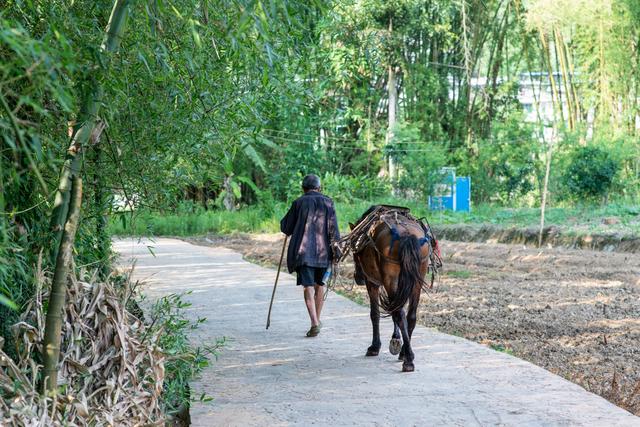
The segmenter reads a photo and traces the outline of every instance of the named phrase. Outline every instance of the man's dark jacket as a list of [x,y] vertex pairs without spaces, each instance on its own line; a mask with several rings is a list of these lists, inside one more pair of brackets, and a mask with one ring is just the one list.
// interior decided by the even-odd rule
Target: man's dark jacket
[[296,268],[305,265],[312,267],[325,268],[329,267],[332,259],[331,242],[339,240],[339,233],[336,214],[332,199],[316,191],[309,191],[295,201],[280,223],[282,232],[291,237],[287,257],[287,267],[291,274]]

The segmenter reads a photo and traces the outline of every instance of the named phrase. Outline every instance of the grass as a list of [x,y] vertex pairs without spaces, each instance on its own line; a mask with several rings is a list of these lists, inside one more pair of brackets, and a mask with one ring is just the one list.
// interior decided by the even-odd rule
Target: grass
[[502,344],[492,344],[491,343],[490,348],[496,351],[500,352],[514,356],[514,352],[513,352],[512,348],[506,346]]
[[223,234],[229,234],[234,232],[261,233],[275,232],[279,231],[279,220],[277,215],[269,216],[259,209],[255,208],[248,208],[234,212],[229,212],[221,210],[174,214],[165,214],[145,211],[134,213],[133,217],[130,213],[123,213],[112,216],[109,226],[109,232],[113,235],[158,235],[187,236],[200,235],[208,233]]
[[[109,230],[112,235],[147,235],[190,236],[207,234],[256,233],[279,233],[279,221],[290,206],[280,202],[271,209],[265,210],[255,206],[244,208],[234,212],[217,210],[176,213],[162,213],[147,211],[113,215],[109,224]],[[382,203],[409,206],[416,217],[426,216],[432,224],[442,225],[451,224],[465,224],[476,225],[487,224],[504,227],[538,227],[540,210],[536,208],[508,208],[485,205],[474,207],[472,212],[437,212],[429,211],[426,204],[394,198],[387,198],[373,201],[355,200],[348,202],[335,202],[341,229],[345,233],[349,228],[347,223],[356,221],[365,210],[372,204]],[[640,235],[640,207],[621,204],[612,204],[605,206],[586,206],[546,209],[546,225],[554,225],[560,227],[564,232],[578,234],[601,232],[619,232],[625,234]],[[603,224],[602,219],[607,217],[615,217],[619,223],[612,225]]]
[[[640,206],[636,206],[621,204],[610,204],[605,206],[591,206],[587,205],[581,206],[548,208],[545,212],[545,224],[558,226],[569,232],[577,233],[596,232],[625,232],[631,234],[640,234]],[[440,224],[488,224],[506,227],[539,227],[540,213],[540,208],[504,208],[488,205],[480,205],[470,213],[438,212],[432,214],[434,222]],[[620,223],[614,225],[607,225],[602,223],[602,218],[616,217]]]
[[472,276],[471,272],[464,270],[455,270],[451,271],[447,271],[444,273],[448,276],[455,278],[466,279],[471,277]]

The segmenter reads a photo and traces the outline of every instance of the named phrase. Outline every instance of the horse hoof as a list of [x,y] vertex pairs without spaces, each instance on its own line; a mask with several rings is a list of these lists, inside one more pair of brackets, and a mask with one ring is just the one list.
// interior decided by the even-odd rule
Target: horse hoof
[[389,350],[390,354],[395,355],[399,354],[401,350],[402,344],[401,340],[397,338],[392,338],[390,341],[389,346]]
[[379,348],[378,350],[370,348],[369,348],[366,353],[366,356],[369,357],[374,356],[378,356],[379,354]]
[[402,368],[402,372],[413,372],[415,369],[414,364],[412,363],[404,363]]

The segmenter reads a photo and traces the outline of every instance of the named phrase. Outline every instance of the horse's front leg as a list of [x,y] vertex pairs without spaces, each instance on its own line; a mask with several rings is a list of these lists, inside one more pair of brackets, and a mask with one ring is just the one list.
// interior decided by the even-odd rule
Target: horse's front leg
[[399,326],[402,336],[403,342],[402,349],[401,353],[403,357],[403,372],[410,372],[414,371],[414,354],[411,347],[410,339],[406,315],[404,309],[401,309],[394,312],[393,315],[394,322]]
[[380,319],[379,304],[379,288],[367,281],[367,289],[370,301],[370,316],[372,324],[373,334],[372,345],[367,349],[366,356],[378,356],[381,346],[379,326]]

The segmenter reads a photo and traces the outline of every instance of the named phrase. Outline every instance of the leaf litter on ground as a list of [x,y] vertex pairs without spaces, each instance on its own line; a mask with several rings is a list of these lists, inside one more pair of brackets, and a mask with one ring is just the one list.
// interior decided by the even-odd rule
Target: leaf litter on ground
[[133,314],[127,306],[137,286],[128,280],[119,281],[112,278],[101,282],[96,276],[81,272],[69,279],[63,323],[58,382],[60,386],[55,402],[39,393],[39,386],[41,365],[37,362],[42,349],[45,313],[43,303],[48,297],[50,281],[39,268],[36,279],[38,287],[34,297],[25,309],[21,320],[13,328],[18,348],[18,360],[13,360],[1,350],[4,342],[0,341],[0,424],[10,426],[90,426],[115,425],[119,426],[164,425],[165,421],[161,397],[165,375],[165,357],[159,345],[161,329],[146,325],[141,317]]

